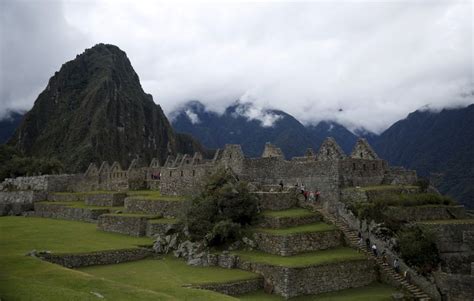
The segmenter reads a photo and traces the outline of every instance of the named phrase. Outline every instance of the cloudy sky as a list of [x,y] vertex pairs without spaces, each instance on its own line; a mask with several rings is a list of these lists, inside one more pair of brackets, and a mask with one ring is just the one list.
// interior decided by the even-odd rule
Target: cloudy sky
[[356,1],[242,2],[237,1],[193,2],[121,1],[117,0],[81,1],[2,0],[0,6],[1,21],[0,32],[0,115],[4,116],[9,109],[30,109],[38,95],[46,86],[48,80],[62,64],[99,42],[115,44],[127,53],[146,90],[168,114],[188,100],[199,99],[212,110],[220,111],[237,99],[253,102],[258,109],[266,107],[284,110],[304,123],[333,119],[353,129],[363,127],[371,131],[380,132],[410,112],[425,106],[435,110],[474,103],[473,50],[473,1],[387,0]]

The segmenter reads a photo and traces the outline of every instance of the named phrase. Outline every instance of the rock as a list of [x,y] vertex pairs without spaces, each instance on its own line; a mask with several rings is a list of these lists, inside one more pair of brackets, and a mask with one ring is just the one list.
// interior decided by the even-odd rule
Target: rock
[[37,257],[37,251],[38,250],[34,249],[32,250],[26,254],[24,255],[27,256]]
[[104,297],[104,296],[97,292],[90,291],[92,292],[89,292],[99,298],[103,299]]
[[243,237],[242,240],[243,243],[252,248],[256,248],[257,246],[256,242],[255,241],[250,239],[247,237]]

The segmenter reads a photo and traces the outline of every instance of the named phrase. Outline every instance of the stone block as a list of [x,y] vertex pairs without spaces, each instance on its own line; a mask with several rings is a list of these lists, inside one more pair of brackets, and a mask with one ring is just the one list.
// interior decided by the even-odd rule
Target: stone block
[[124,204],[124,200],[127,196],[127,194],[125,193],[96,193],[92,194],[87,194],[85,198],[85,201],[86,205],[93,206],[102,206],[106,207],[123,206]]

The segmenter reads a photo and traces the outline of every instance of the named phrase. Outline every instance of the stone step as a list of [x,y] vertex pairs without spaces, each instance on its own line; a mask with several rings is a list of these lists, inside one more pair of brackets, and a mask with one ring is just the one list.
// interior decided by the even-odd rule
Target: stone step
[[116,192],[112,193],[106,192],[108,193],[92,193],[86,194],[85,199],[85,201],[86,205],[93,206],[100,206],[107,207],[120,206],[124,206],[124,199],[125,199],[127,195],[126,193],[122,193]]
[[312,224],[280,229],[256,229],[254,233],[254,239],[259,250],[272,254],[283,256],[290,256],[301,253],[332,248],[337,247],[342,245],[342,234],[337,228],[332,225],[321,223]]
[[266,211],[261,215],[262,221],[258,227],[265,228],[272,228],[277,229],[303,225],[310,224],[322,221],[322,217],[321,215],[302,208],[291,208],[291,209],[276,211]]
[[170,218],[161,218],[157,219],[152,219],[147,222],[146,236],[153,238],[157,236],[158,235],[165,235],[170,234],[170,231],[172,231],[176,230],[179,224],[179,220],[178,219]]
[[236,267],[260,274],[264,277],[266,283],[265,287],[270,287],[273,292],[286,298],[296,297],[301,295],[316,294],[341,290],[352,287],[361,287],[369,284],[376,280],[376,275],[374,267],[374,262],[369,260],[365,256],[350,248],[336,248],[327,250],[306,253],[288,257],[284,257],[273,255],[258,251],[236,251],[237,259]]
[[187,200],[180,197],[163,197],[155,198],[144,196],[133,196],[131,197],[127,197],[124,202],[125,210],[130,213],[141,213],[155,215],[160,215],[164,217],[179,218],[185,211],[189,203]]
[[103,231],[119,233],[138,237],[147,235],[148,220],[157,219],[157,216],[142,214],[122,213],[124,214],[104,214],[99,217],[98,222],[98,229]]
[[[375,258],[372,252],[368,252],[366,249],[362,249],[370,258],[375,259],[375,261],[382,269],[387,275],[402,285],[402,286],[407,288],[410,292],[414,291],[419,294],[423,294],[423,297],[415,297],[418,299],[427,301],[431,300],[428,295],[427,295],[421,290],[417,286],[410,284],[401,276],[391,269],[384,265],[380,258]],[[334,217],[322,208],[312,208],[322,214],[323,218],[335,224],[339,229],[341,229],[346,237],[352,237],[355,232],[350,229],[344,224],[335,219]],[[359,247],[357,243],[353,238],[348,240],[351,244],[351,245],[357,248]],[[409,288],[409,284],[411,287]]]
[[65,219],[66,220],[82,221],[96,223],[98,219],[101,215],[113,212],[121,209],[120,207],[112,208],[102,208],[86,206],[81,202],[51,202],[36,202],[34,205],[34,216],[49,218]]

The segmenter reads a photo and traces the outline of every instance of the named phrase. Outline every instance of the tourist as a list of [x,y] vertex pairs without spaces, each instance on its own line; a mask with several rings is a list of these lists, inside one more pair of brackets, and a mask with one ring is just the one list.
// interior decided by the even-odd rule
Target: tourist
[[282,180],[281,179],[279,183],[280,189],[280,191],[284,191],[283,190],[284,185]]
[[363,238],[361,237],[359,237],[358,244],[358,252],[360,252],[363,247]]
[[365,241],[366,243],[366,247],[368,251],[370,251],[370,247],[371,243],[369,237],[367,237]]
[[407,269],[404,273],[404,277],[406,281],[410,284],[411,284],[411,275],[409,271]]
[[396,273],[399,273],[400,271],[400,264],[398,259],[396,258],[393,263],[393,267]]
[[301,193],[304,194],[305,192],[305,187],[303,183],[302,183],[300,187]]
[[319,190],[316,190],[315,195],[315,201],[318,201],[320,194]]
[[362,238],[362,235],[360,231],[358,233],[358,237],[359,239]]
[[372,245],[372,251],[374,256],[377,257],[378,255],[377,251],[377,247],[375,243]]

